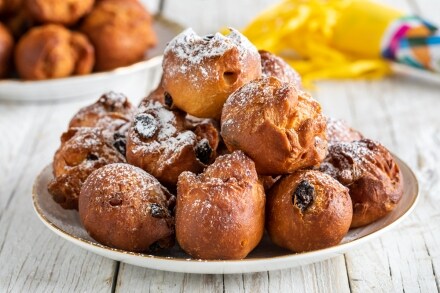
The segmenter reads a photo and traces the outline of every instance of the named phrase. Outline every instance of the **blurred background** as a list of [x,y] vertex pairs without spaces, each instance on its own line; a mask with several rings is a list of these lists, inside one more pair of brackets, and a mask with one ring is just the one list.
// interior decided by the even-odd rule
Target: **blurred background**
[[[242,28],[260,13],[271,6],[280,2],[276,0],[242,0],[238,1],[234,0],[214,1],[216,0],[193,0],[189,1],[169,0],[156,1],[152,0],[141,0],[153,13],[158,12],[162,2],[163,10],[163,15],[186,26],[194,27],[203,34],[213,32],[226,25],[238,28]],[[377,2],[382,4],[389,5],[399,10],[412,14],[419,14],[430,20],[438,20],[438,1],[432,0],[420,0],[422,1],[405,0],[401,1],[397,0],[378,0]],[[191,11],[197,11],[197,17],[193,17]]]

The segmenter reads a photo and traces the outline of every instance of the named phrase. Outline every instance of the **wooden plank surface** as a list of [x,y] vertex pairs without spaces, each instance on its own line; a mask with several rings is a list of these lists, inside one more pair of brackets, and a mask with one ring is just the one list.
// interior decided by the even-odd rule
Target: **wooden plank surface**
[[[400,78],[394,78],[382,81],[349,83],[346,87],[346,92],[356,100],[353,104],[355,113],[369,113],[369,115],[357,115],[352,124],[368,136],[383,142],[389,149],[409,163],[414,170],[420,171],[417,161],[418,156],[426,156],[424,149],[418,149],[416,142],[425,145],[434,145],[433,141],[426,142],[427,137],[424,133],[429,130],[429,125],[440,125],[440,118],[431,111],[425,109],[428,104],[439,103],[437,97],[431,94],[435,88],[421,84],[411,84]],[[422,200],[412,217],[397,228],[379,239],[374,241],[362,248],[346,254],[347,266],[352,291],[360,291],[369,288],[372,292],[409,291],[432,292],[438,290],[433,269],[433,262],[425,246],[423,231],[419,225],[423,222],[418,214],[422,214],[428,219],[437,215],[437,211],[430,211],[429,205],[434,203],[425,200],[433,194],[422,189]],[[440,163],[437,158],[433,157],[429,159],[437,168],[434,172],[438,173],[438,167]],[[435,231],[438,227],[438,223],[428,221],[431,229]],[[421,185],[427,180],[417,172]],[[425,113],[425,115],[415,117],[412,113]],[[351,95],[363,92],[369,95]],[[371,95],[376,97],[372,103]],[[433,253],[440,253],[437,249]]]
[[[16,149],[16,153],[11,151],[9,158],[14,162],[26,162],[13,165],[4,175],[2,185],[7,185],[11,182],[12,187],[2,190],[2,205],[0,223],[0,264],[0,292],[84,292],[92,289],[97,292],[107,292],[111,289],[115,268],[115,262],[87,252],[63,240],[44,227],[42,223],[37,219],[32,207],[31,192],[33,181],[43,166],[50,162],[54,152],[59,144],[59,135],[66,127],[69,117],[87,100],[70,104],[59,104],[27,107],[30,109],[28,116],[21,104],[10,105],[0,104],[2,111],[7,108],[9,113],[15,113],[13,118],[9,117],[4,122],[2,116],[1,131],[11,138],[24,136],[19,146],[13,138],[2,142],[2,149],[12,150]],[[27,127],[14,127],[14,122],[27,123]]]
[[[121,264],[87,252],[63,240],[44,227],[34,215],[30,198],[32,182],[42,167],[50,161],[59,143],[59,137],[73,113],[88,101],[34,105],[0,103],[0,205],[0,292],[146,292],[349,292],[440,292],[440,165],[440,87],[410,80],[402,77],[394,77],[379,81],[328,81],[319,83],[314,94],[322,104],[326,114],[345,119],[369,137],[379,140],[413,168],[420,182],[421,200],[413,215],[392,231],[382,237],[344,255],[325,261],[293,269],[251,274],[219,275],[198,275],[163,272]],[[227,1],[199,0],[184,1],[166,0],[163,14],[174,20],[195,28],[201,33],[213,32],[225,24],[241,27],[257,13],[275,1],[265,0]],[[386,0],[394,6],[439,21],[440,1],[417,0]],[[153,12],[157,12],[159,1],[143,0]]]

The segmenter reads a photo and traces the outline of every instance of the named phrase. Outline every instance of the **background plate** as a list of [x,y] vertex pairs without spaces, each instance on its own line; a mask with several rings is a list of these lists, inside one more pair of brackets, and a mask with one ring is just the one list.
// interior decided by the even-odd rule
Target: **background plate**
[[154,27],[158,38],[158,45],[154,48],[148,51],[148,60],[142,61],[126,67],[121,67],[111,71],[94,73],[86,75],[37,81],[26,81],[15,79],[0,80],[0,100],[17,101],[48,101],[74,99],[89,98],[95,99],[105,92],[112,90],[118,92],[122,92],[132,100],[137,100],[143,97],[151,90],[150,86],[158,83],[150,81],[157,76],[157,72],[161,70],[161,56],[166,46],[167,42],[182,30],[182,26],[161,17],[155,17]]
[[410,168],[396,156],[395,158],[403,174],[404,188],[403,197],[394,210],[385,217],[367,226],[351,230],[339,245],[329,248],[305,253],[295,254],[287,250],[274,246],[266,234],[258,246],[244,260],[230,261],[209,261],[193,259],[181,250],[177,245],[172,249],[162,254],[153,255],[129,252],[104,246],[98,243],[90,237],[82,226],[77,211],[65,210],[55,203],[47,190],[47,184],[53,178],[51,165],[47,166],[36,179],[33,188],[33,198],[34,208],[41,221],[51,230],[63,238],[85,249],[108,258],[138,266],[161,270],[178,272],[212,274],[243,273],[283,269],[307,264],[320,261],[341,254],[375,238],[396,225],[406,217],[415,207],[418,197],[418,185],[417,180]]

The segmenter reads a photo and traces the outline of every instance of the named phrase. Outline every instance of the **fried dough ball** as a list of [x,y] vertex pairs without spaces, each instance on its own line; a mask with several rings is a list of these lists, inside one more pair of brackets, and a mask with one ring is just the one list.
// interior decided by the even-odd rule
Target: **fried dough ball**
[[176,232],[177,240],[182,249],[193,257],[203,259],[243,259],[257,246],[263,235],[264,230],[265,196],[262,184],[259,182],[254,163],[240,151],[220,157],[201,174],[197,175],[191,172],[184,172],[179,177],[176,210]]
[[103,244],[120,249],[136,252],[154,251],[158,248],[170,248],[174,242],[174,219],[171,213],[175,199],[155,178],[141,169],[131,165],[118,163],[104,166],[91,174],[84,183],[79,200],[79,214],[84,227],[91,237]]
[[334,144],[329,147],[329,153],[320,167],[319,170],[330,175],[349,188],[349,192],[353,203],[353,220],[351,226],[353,228],[363,226],[373,222],[392,211],[401,198],[403,193],[403,179],[399,168],[389,151],[385,147],[378,143],[369,139],[363,139],[359,141],[349,142],[342,142]]
[[0,22],[0,78],[2,78],[7,75],[10,66],[14,43],[13,37],[12,36],[6,27]]
[[363,139],[364,137],[360,132],[352,128],[343,120],[327,117],[327,138],[329,145],[340,142],[351,142]]
[[94,62],[94,49],[85,36],[80,33],[70,31],[59,25],[43,25],[45,26],[36,27],[32,29],[23,36],[18,43],[15,52],[15,63],[20,77],[31,80],[36,80],[66,77],[72,75],[78,75],[90,73],[92,70]]
[[263,185],[264,189],[266,192],[270,190],[273,185],[282,177],[280,176],[269,176],[259,175],[259,179],[260,181]]
[[191,29],[187,29],[170,42],[164,52],[163,67],[163,89],[171,96],[175,106],[194,116],[202,118],[219,118],[224,103],[230,94],[246,83],[261,76],[261,61],[257,49],[240,33],[232,28],[230,35],[224,36],[219,33],[203,37],[199,36]]
[[66,209],[78,209],[78,198],[82,185],[90,174],[94,171],[108,164],[122,162],[126,161],[124,155],[118,150],[112,137],[105,135],[103,129],[83,127],[85,128],[71,128],[61,136],[61,145],[55,154],[53,162],[53,169],[54,179],[48,184],[48,190],[52,195],[54,200]]
[[85,19],[80,30],[88,36],[95,48],[96,52],[96,62],[95,69],[98,71],[110,70],[119,67],[130,65],[143,59],[145,55],[146,50],[156,45],[157,41],[156,35],[152,26],[152,18],[148,11],[137,1],[113,0],[98,1],[91,13]]
[[288,64],[281,58],[267,51],[259,50],[260,58],[261,56],[262,74],[265,77],[270,77],[270,76],[278,78],[280,81],[294,84],[296,86],[300,89],[302,88],[301,78],[298,72],[297,72]]
[[172,110],[156,101],[147,101],[135,117],[133,124],[129,131],[127,139],[127,162],[143,169],[154,176],[163,184],[167,186],[175,186],[179,175],[184,171],[191,171],[197,173],[201,172],[216,156],[216,151],[219,141],[219,136],[218,131],[211,121],[200,121],[194,122],[186,118],[186,114],[178,110]]
[[24,9],[22,9],[16,12],[16,13],[3,16],[2,15],[2,20],[4,24],[8,29],[16,40],[17,40],[25,33],[31,28],[34,23],[34,21],[29,17],[29,13]]
[[269,77],[252,81],[235,92],[229,97],[224,106],[221,119],[221,132],[223,139],[229,150],[241,150],[253,160],[260,175],[277,175],[290,173],[298,169],[317,165],[325,158],[327,145],[326,136],[326,120],[321,114],[321,105],[307,94],[299,90],[291,84],[284,83],[273,77]]
[[22,6],[23,0],[0,0],[0,14],[9,14],[18,12],[21,7],[22,9]]
[[77,22],[81,17],[90,12],[94,4],[94,0],[25,0],[25,3],[27,10],[32,18],[41,23],[51,23],[69,26]]
[[267,230],[272,241],[277,245],[296,252],[303,252],[326,248],[339,244],[349,230],[353,214],[351,201],[347,188],[328,175],[318,171],[308,170],[301,170],[280,179],[270,191],[267,198]]
[[84,107],[77,112],[71,120],[68,127],[101,127],[106,128],[111,124],[113,119],[127,122],[132,121],[136,109],[130,102],[126,96],[120,93],[111,92],[107,92],[100,97],[94,104]]
[[104,135],[110,137],[114,140],[113,145],[119,152],[125,156],[126,152],[126,137],[136,109],[130,102],[126,96],[120,93],[109,92],[102,95],[94,104],[84,107],[77,112],[71,120],[69,124],[69,128],[76,127],[97,127],[102,129]]

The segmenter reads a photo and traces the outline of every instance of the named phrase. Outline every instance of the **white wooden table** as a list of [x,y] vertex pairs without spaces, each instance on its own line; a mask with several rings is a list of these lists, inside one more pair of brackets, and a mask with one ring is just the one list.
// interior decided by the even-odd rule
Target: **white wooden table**
[[[63,103],[25,104],[0,102],[0,292],[131,292],[138,291],[169,292],[311,292],[438,292],[440,287],[440,86],[418,82],[401,77],[393,77],[378,81],[321,81],[313,95],[318,98],[328,115],[345,119],[367,136],[380,141],[410,165],[416,173],[420,182],[421,200],[412,216],[395,229],[376,240],[344,255],[322,262],[287,270],[235,275],[198,275],[163,272],[131,266],[89,253],[63,240],[44,227],[32,210],[31,187],[37,174],[51,159],[59,144],[59,136],[66,128],[68,121],[77,109],[92,100]],[[273,2],[266,0],[189,1],[169,0],[163,5],[165,15],[203,33],[215,30],[223,25],[242,26],[258,12]],[[440,0],[388,0],[396,7],[422,15],[440,23]],[[159,1],[146,1],[155,12]]]

